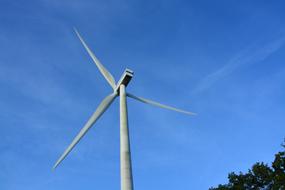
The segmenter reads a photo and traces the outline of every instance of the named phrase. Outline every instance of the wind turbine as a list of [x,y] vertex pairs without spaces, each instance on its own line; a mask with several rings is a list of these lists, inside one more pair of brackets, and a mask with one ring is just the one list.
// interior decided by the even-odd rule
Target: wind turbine
[[134,95],[126,92],[126,88],[133,76],[133,71],[126,69],[120,79],[116,85],[114,78],[111,74],[101,63],[89,48],[79,33],[76,29],[74,29],[76,34],[86,50],[98,68],[101,73],[113,89],[112,93],[105,97],[85,125],[80,131],[58,160],[53,167],[54,170],[65,158],[75,146],[94,124],[107,109],[109,107],[116,97],[120,96],[120,161],[121,183],[121,190],[133,190],[133,183],[130,144],[128,127],[128,123],[127,104],[126,97],[129,97],[141,102],[162,108],[171,110],[182,113],[191,115],[195,115],[195,113],[186,111],[169,106],[150,100],[140,97]]

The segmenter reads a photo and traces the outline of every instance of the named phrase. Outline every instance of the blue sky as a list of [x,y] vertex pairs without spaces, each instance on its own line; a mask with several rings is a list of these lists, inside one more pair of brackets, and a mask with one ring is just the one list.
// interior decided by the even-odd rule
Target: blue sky
[[245,171],[257,161],[272,162],[275,153],[281,149],[280,145],[285,135],[285,97],[285,23],[284,1],[270,1],[261,0],[251,1],[220,0],[216,1],[171,1],[61,0],[16,1],[0,0],[0,123],[0,189],[10,190],[59,189],[120,189],[119,162],[119,105],[116,101],[58,168],[55,172],[51,171],[52,166],[66,147],[81,128],[100,102],[111,90],[80,43],[73,30],[75,26],[101,61],[113,74],[117,81],[126,67],[133,69],[136,74],[126,90],[137,95],[198,113],[198,117],[193,117],[141,104],[132,100],[128,100],[134,183],[136,190],[174,190],[205,189],[227,181],[227,174],[232,171]]

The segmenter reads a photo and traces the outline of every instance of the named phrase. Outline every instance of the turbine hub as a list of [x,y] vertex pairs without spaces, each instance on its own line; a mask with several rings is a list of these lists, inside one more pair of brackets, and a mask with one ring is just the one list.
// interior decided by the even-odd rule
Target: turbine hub
[[122,84],[126,86],[127,86],[131,79],[132,79],[134,71],[133,73],[133,71],[129,69],[125,69],[125,70],[121,77],[116,86],[115,91],[116,92],[119,94],[120,86]]

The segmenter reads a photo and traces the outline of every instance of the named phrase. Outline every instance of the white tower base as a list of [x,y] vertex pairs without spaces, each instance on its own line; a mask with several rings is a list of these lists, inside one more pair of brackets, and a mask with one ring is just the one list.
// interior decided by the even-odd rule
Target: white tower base
[[128,127],[127,108],[126,96],[125,85],[121,83],[120,88],[120,158],[121,166],[120,164],[121,180],[121,190],[133,190],[133,180],[132,176],[131,157],[130,144]]

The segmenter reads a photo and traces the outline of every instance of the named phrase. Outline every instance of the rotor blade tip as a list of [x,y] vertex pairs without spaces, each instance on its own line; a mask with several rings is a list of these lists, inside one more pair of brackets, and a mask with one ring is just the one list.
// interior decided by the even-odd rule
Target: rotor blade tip
[[61,161],[58,160],[53,166],[52,168],[53,172],[59,165]]
[[80,35],[78,31],[74,26],[73,29],[77,36],[81,36]]
[[56,167],[57,166],[53,166],[52,169],[53,173],[55,171]]

